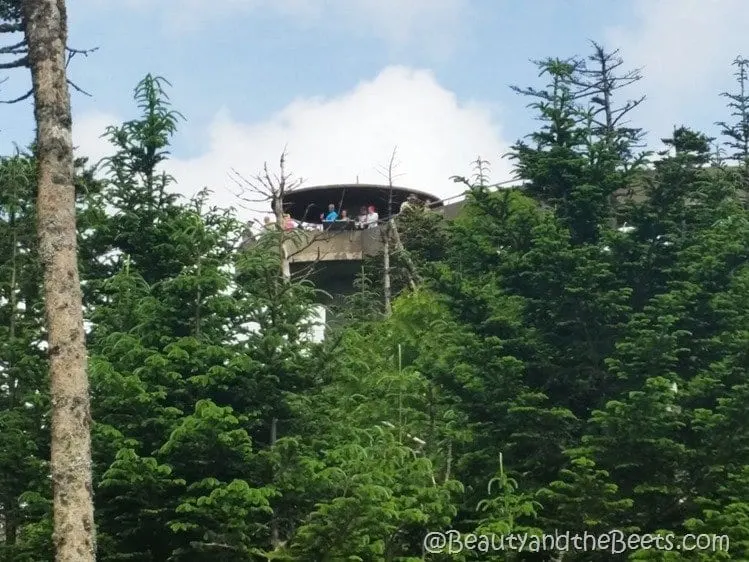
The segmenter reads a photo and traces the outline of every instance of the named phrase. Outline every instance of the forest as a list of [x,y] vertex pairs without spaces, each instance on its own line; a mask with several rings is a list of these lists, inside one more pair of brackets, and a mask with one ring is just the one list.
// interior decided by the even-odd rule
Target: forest
[[[264,231],[251,246],[239,248],[246,227],[233,210],[211,207],[208,190],[190,200],[173,195],[176,180],[162,171],[182,115],[169,103],[169,82],[149,74],[134,88],[133,119],[107,128],[111,156],[101,162],[75,161],[78,260],[83,298],[90,393],[96,559],[103,562],[376,561],[749,561],[749,263],[749,60],[739,57],[726,70],[737,77],[714,137],[680,124],[656,151],[645,150],[645,131],[630,122],[643,99],[627,100],[626,87],[641,78],[613,52],[593,43],[590,56],[538,60],[538,84],[518,88],[539,126],[511,148],[518,186],[504,189],[492,182],[490,163],[478,158],[473,176],[452,178],[467,189],[465,206],[454,221],[428,210],[408,209],[393,220],[402,242],[391,255],[368,258],[351,295],[336,305],[323,342],[308,338],[310,315],[320,292],[305,276],[285,275],[282,231]],[[39,562],[54,560],[49,373],[42,267],[37,231],[37,148],[32,145],[0,159],[0,560]],[[553,549],[462,548],[437,553],[424,541],[429,532],[478,537],[572,533],[611,533],[700,538],[701,548]]]

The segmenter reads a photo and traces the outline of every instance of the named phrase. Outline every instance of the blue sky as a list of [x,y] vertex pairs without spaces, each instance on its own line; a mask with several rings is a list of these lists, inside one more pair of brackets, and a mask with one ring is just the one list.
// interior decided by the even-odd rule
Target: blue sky
[[[714,121],[727,118],[719,92],[732,87],[730,62],[739,52],[749,57],[749,43],[744,37],[749,21],[749,2],[741,0],[373,0],[68,0],[71,45],[78,48],[99,47],[90,57],[73,61],[70,76],[94,97],[73,93],[74,139],[81,152],[97,158],[107,154],[108,146],[99,137],[107,124],[135,116],[131,90],[148,71],[172,81],[171,100],[187,119],[174,141],[173,160],[168,166],[186,195],[207,184],[214,188],[218,204],[235,204],[228,172],[233,168],[248,176],[257,171],[267,159],[273,161],[287,144],[290,168],[308,184],[382,180],[378,168],[385,164],[393,147],[398,145],[398,182],[446,196],[458,189],[447,177],[467,173],[476,154],[493,161],[495,180],[507,178],[510,164],[498,158],[511,143],[534,129],[533,115],[507,86],[540,84],[529,59],[587,53],[589,38],[619,49],[629,67],[644,67],[646,78],[639,87],[650,97],[634,119],[651,132],[652,143],[682,122],[712,132]],[[31,104],[3,108],[2,148],[29,142],[33,133]],[[27,78],[18,72],[2,87],[8,96],[26,88]]]

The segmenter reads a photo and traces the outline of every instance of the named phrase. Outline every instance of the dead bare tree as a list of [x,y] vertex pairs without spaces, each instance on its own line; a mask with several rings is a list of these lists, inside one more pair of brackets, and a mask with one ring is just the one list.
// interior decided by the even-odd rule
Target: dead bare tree
[[387,217],[380,230],[383,247],[383,294],[385,310],[386,315],[390,315],[392,311],[392,302],[391,255],[391,249],[390,244],[392,236],[393,216],[393,203],[395,171],[397,167],[396,157],[397,155],[397,145],[393,149],[387,165],[380,172],[387,180],[389,189],[388,196]]
[[[575,90],[574,95],[576,99],[588,99],[590,106],[588,117],[592,134],[600,139],[611,153],[617,155],[624,170],[628,170],[642,162],[643,155],[635,159],[634,151],[639,148],[643,148],[644,131],[640,128],[630,126],[627,121],[631,113],[645,101],[646,95],[641,95],[617,105],[617,93],[641,81],[643,77],[641,69],[622,70],[624,62],[618,50],[608,51],[595,41],[591,41],[593,52],[586,60],[578,60],[575,65],[575,71],[571,77],[571,83]],[[608,195],[609,205],[614,213],[611,219],[614,227],[617,223],[615,214],[619,206],[616,190]],[[624,181],[625,186],[630,182]]]
[[234,170],[234,179],[243,191],[238,198],[247,203],[270,203],[274,215],[276,228],[279,232],[278,241],[278,248],[281,259],[281,275],[286,282],[291,280],[290,263],[287,248],[284,224],[284,199],[287,194],[303,184],[303,178],[295,179],[286,169],[287,152],[284,148],[279,160],[279,173],[271,173],[267,163],[264,164],[262,172],[250,178],[245,178],[238,172]]
[[37,124],[38,228],[40,259],[44,269],[44,288],[50,362],[52,413],[51,469],[53,486],[55,560],[93,560],[95,556],[95,538],[91,478],[89,398],[79,276],[77,268],[77,251],[73,178],[74,174],[69,87],[86,95],[90,95],[68,78],[67,67],[76,55],[88,55],[97,49],[79,50],[67,46],[67,12],[64,0],[3,0],[0,4],[0,36],[9,37],[8,43],[0,48],[0,57],[7,57],[0,65],[0,69],[30,68],[33,84],[24,94],[0,103],[13,104],[33,97]]
[[626,134],[630,142],[635,143],[642,139],[642,129],[624,127],[624,120],[634,109],[642,104],[647,98],[643,95],[627,101],[621,106],[616,107],[614,97],[618,91],[642,80],[642,70],[637,68],[621,72],[621,68],[624,64],[618,49],[608,52],[601,44],[591,41],[593,52],[585,61],[578,61],[571,82],[576,87],[575,98],[589,98],[592,108],[593,124],[596,134],[603,138],[606,143],[613,144],[616,140],[617,130],[619,135]]
[[51,424],[51,467],[53,490],[55,559],[59,562],[95,561],[95,534],[93,510],[89,396],[81,288],[78,267],[71,108],[66,69],[67,19],[65,0],[25,0],[21,3],[26,49],[24,57],[31,70],[37,132],[38,188],[37,210],[40,258],[44,269],[44,292],[49,345],[52,417]]
[[[287,169],[287,152],[285,148],[280,155],[278,172],[271,173],[266,162],[261,173],[248,177],[233,169],[230,177],[240,190],[234,194],[240,201],[242,207],[251,211],[255,214],[265,213],[269,205],[274,217],[273,230],[277,235],[277,246],[281,261],[281,275],[287,283],[292,277],[290,265],[294,257],[306,251],[317,243],[330,238],[330,232],[310,230],[301,228],[289,229],[285,228],[286,196],[303,185],[304,178],[296,178]],[[300,269],[294,277],[306,278],[312,274],[318,262],[325,257],[320,253],[317,260],[313,260],[305,267]],[[250,247],[249,233],[240,246]],[[267,225],[261,224],[261,228],[267,229]],[[257,206],[262,205],[262,209]]]
[[399,233],[396,219],[397,213],[393,210],[394,188],[395,178],[403,174],[395,174],[398,164],[396,160],[397,154],[397,145],[392,152],[387,165],[379,171],[386,179],[388,183],[388,198],[387,217],[381,230],[381,234],[383,246],[383,294],[386,314],[390,315],[392,308],[392,274],[391,259],[393,255],[397,255],[404,261],[409,284],[414,291],[420,282],[421,278],[413,261],[410,257],[403,244]]

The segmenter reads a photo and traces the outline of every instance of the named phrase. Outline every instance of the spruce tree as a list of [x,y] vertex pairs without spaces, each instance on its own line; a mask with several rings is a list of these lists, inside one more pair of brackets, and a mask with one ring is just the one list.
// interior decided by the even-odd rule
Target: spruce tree
[[728,159],[738,166],[742,180],[741,188],[745,195],[749,184],[749,60],[738,55],[733,62],[737,89],[733,92],[725,92],[720,94],[728,100],[727,104],[733,122],[722,121],[717,123],[721,133],[726,139],[723,144],[728,151]]

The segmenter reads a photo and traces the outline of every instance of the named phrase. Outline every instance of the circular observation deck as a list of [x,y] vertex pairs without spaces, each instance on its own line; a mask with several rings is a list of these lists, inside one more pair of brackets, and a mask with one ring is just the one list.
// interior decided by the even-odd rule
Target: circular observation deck
[[408,188],[383,185],[365,184],[337,184],[296,189],[285,194],[284,199],[284,211],[290,215],[294,220],[305,223],[322,224],[321,215],[326,213],[329,205],[333,204],[340,215],[341,210],[346,210],[348,217],[352,219],[356,218],[361,207],[374,206],[381,220],[387,219],[391,214],[396,215],[400,210],[401,204],[405,202],[409,196],[413,195],[434,208],[441,206],[441,200],[437,197],[428,193]]

